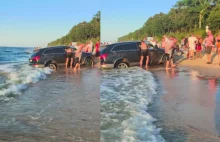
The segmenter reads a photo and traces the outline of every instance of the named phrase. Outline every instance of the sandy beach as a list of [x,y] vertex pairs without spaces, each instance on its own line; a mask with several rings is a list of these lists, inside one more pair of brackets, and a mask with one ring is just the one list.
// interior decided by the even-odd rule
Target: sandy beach
[[36,83],[29,85],[28,89],[24,90],[22,94],[7,102],[0,103],[0,113],[1,117],[0,126],[0,142],[12,141],[21,142],[57,141],[57,142],[64,141],[90,141],[97,142],[100,138],[100,100],[99,102],[100,94],[100,74],[98,69],[94,68],[82,68],[81,71],[74,72],[70,70],[61,69],[51,74],[47,78]]

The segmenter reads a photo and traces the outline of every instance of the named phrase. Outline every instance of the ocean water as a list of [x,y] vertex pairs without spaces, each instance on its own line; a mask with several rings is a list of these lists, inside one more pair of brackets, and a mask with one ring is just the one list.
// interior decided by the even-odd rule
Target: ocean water
[[0,101],[7,101],[11,99],[14,99],[16,95],[21,95],[23,90],[25,90],[31,83],[35,83],[39,81],[41,79],[45,79],[49,73],[53,72],[48,68],[42,68],[44,69],[36,68],[32,67],[28,65],[28,60],[30,56],[33,51],[33,48],[12,47],[0,47]]
[[105,70],[101,72],[100,90],[101,116],[101,128],[100,140],[103,142],[149,142],[147,141],[156,142],[161,142],[165,141],[163,137],[160,134],[161,129],[156,127],[153,123],[157,120],[148,113],[148,109],[157,94],[156,87],[157,89],[157,84],[151,72],[145,71],[137,67],[135,68],[130,68],[126,70]]

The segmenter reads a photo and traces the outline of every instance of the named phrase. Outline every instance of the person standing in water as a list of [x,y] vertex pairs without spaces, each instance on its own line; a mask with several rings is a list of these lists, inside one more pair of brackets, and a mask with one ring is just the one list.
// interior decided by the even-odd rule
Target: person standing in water
[[144,67],[148,68],[149,58],[148,47],[146,43],[145,43],[143,39],[141,42],[140,49],[141,47],[141,53],[140,66],[142,69],[143,60],[146,56],[146,66]]
[[170,63],[172,68],[176,66],[175,65],[173,62],[174,46],[176,45],[177,39],[173,37],[170,37],[166,43],[165,46],[165,52],[168,56],[167,57],[166,65],[166,69],[170,69],[169,68]]
[[79,69],[80,69],[80,62],[82,53],[84,46],[82,43],[75,53],[75,65],[74,70]]
[[73,60],[73,51],[71,47],[70,49],[69,45],[65,50],[67,55],[66,60],[66,70],[68,67],[69,60],[71,60],[70,64],[70,68],[72,68]]

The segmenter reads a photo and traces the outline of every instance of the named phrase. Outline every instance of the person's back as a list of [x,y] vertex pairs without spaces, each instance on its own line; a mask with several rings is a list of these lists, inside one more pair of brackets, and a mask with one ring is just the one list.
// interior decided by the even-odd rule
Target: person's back
[[165,50],[166,54],[169,50],[173,49],[173,48],[177,41],[175,38],[169,38],[166,43]]

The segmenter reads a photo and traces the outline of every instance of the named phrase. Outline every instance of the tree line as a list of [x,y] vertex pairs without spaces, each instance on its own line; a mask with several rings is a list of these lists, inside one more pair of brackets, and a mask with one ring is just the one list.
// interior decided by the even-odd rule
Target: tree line
[[48,46],[66,45],[67,45],[72,42],[84,43],[89,40],[92,40],[94,42],[98,41],[100,38],[100,11],[98,11],[94,16],[90,22],[88,22],[84,21],[72,27],[68,34],[49,43],[48,42]]
[[161,40],[161,39],[164,34],[169,35],[175,36],[179,40],[193,33],[197,35],[201,35],[202,37],[206,37],[205,28],[208,24],[210,31],[211,29],[214,34],[217,34],[220,30],[220,0],[180,0],[176,2],[176,3],[170,10],[167,14],[163,13],[156,14],[148,19],[141,28],[137,30],[119,38],[117,39],[120,41],[136,40],[140,40],[144,38],[145,37],[154,37],[159,40]]

